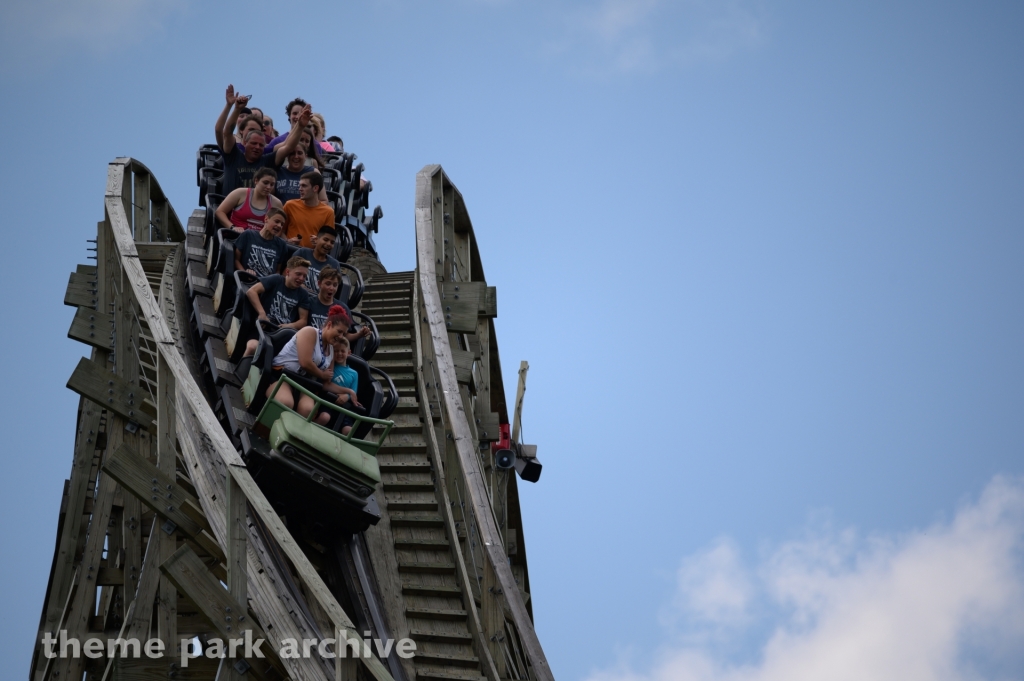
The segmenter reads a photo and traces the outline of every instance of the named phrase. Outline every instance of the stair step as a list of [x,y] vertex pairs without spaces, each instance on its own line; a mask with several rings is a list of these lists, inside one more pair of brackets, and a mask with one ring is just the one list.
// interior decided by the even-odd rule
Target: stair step
[[411,348],[404,349],[402,348],[382,348],[377,351],[374,356],[374,363],[378,360],[407,360],[412,361],[412,353]]
[[420,410],[418,401],[414,398],[401,398],[395,409],[394,414],[419,414]]
[[388,515],[392,526],[423,527],[444,527],[444,523],[440,514],[428,512],[415,512],[397,511]]
[[390,331],[386,332],[381,332],[380,336],[381,346],[406,345],[411,347],[411,336],[409,331]]
[[429,471],[432,467],[430,461],[379,461],[378,464],[381,472],[416,472]]
[[407,310],[411,310],[411,293],[391,292],[393,293],[365,294],[360,303],[359,309],[382,308],[403,308]]
[[394,282],[382,281],[375,278],[365,286],[364,295],[369,294],[373,294],[383,292],[392,292],[407,291],[411,292],[412,281],[400,281]]
[[359,307],[358,311],[373,317],[389,315],[403,315],[407,317],[411,316],[411,301],[406,300],[402,301],[373,301]]
[[417,679],[425,681],[486,681],[486,677],[477,672],[471,672],[467,670],[464,672],[444,668],[426,667],[417,666],[416,671]]
[[438,539],[434,540],[422,539],[395,539],[394,546],[399,549],[410,550],[447,550],[450,545],[447,539]]
[[[414,661],[418,663],[458,666],[469,667],[479,667],[479,660],[476,656],[457,655],[446,653],[419,651],[415,653]],[[418,668],[418,677],[423,677]],[[459,673],[454,670],[446,670],[449,672]]]
[[472,643],[472,635],[467,632],[436,632],[412,629],[409,633],[410,637],[414,640],[422,642],[451,643],[463,643],[468,644]]
[[400,492],[425,491],[430,492],[434,491],[434,484],[431,480],[423,481],[409,481],[400,480],[396,481],[385,481],[383,484],[387,491]]
[[406,607],[406,613],[408,617],[449,621],[458,621],[466,619],[468,613],[464,610],[421,608],[410,608]]
[[421,432],[423,427],[421,423],[416,423],[400,424],[396,423],[396,425],[392,428],[390,432],[396,434],[413,434]]
[[390,435],[388,439],[382,446],[379,452],[385,454],[417,454],[426,455],[427,451],[425,443],[391,442]]
[[457,597],[461,596],[461,591],[458,587],[445,585],[423,585],[404,583],[402,585],[402,593],[409,595],[444,597]]
[[410,373],[414,372],[414,366],[410,359],[380,359],[378,355],[375,355],[372,362],[372,366],[383,370],[390,375],[392,373]]
[[438,506],[436,501],[418,500],[392,500],[388,499],[387,504],[389,511],[436,511]]
[[[398,572],[411,573],[448,574],[455,574],[456,567],[454,563],[434,563],[412,562],[398,562]],[[460,611],[464,616],[466,612]]]
[[373,319],[375,324],[379,327],[383,324],[391,324],[400,323],[404,325],[411,325],[411,315],[408,313],[401,313],[379,314],[370,315]]

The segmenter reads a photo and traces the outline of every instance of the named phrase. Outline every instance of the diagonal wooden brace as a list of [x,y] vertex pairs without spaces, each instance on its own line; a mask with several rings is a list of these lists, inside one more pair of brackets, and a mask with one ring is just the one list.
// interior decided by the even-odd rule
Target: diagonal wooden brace
[[127,446],[122,446],[104,462],[101,469],[153,510],[165,521],[170,521],[174,526],[171,530],[180,532],[192,539],[220,562],[225,562],[225,556],[219,545],[211,536],[209,527],[198,523],[194,513],[190,513],[189,507],[200,508],[198,501],[150,462]]

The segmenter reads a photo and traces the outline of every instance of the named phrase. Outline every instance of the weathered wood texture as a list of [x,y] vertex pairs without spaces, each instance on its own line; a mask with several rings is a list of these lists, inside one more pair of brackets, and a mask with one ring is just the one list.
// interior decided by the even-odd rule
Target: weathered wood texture
[[102,350],[110,351],[111,347],[111,333],[113,320],[111,316],[89,307],[78,307],[68,334],[69,338],[82,342]]
[[92,360],[83,357],[67,383],[67,387],[85,397],[128,420],[138,423],[141,427],[149,429],[153,423],[152,417],[142,410],[143,392],[141,388],[110,372]]
[[[426,318],[441,391],[440,397],[456,452],[467,505],[472,512],[486,559],[485,582],[489,581],[488,570],[493,571],[493,592],[500,590],[508,610],[508,616],[515,628],[534,677],[545,681],[553,677],[510,565],[502,537],[492,512],[488,475],[483,468],[460,389],[451,348],[448,301],[441,298],[442,286],[453,296],[454,290],[446,287],[458,281],[456,273],[449,265],[445,246],[455,232],[450,216],[458,214],[452,202],[459,203],[462,199],[438,165],[424,167],[417,176],[415,212],[418,278],[422,302],[421,311]],[[488,630],[489,637],[506,638],[503,626],[501,631]],[[482,268],[473,268],[474,278],[483,281]],[[459,229],[472,235],[472,226],[464,223]],[[492,627],[498,624],[495,616],[486,618]],[[448,210],[439,209],[447,197]]]

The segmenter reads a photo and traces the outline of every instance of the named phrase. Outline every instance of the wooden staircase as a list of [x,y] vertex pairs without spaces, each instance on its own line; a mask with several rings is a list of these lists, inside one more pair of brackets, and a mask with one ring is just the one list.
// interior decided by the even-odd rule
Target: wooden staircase
[[378,455],[382,478],[383,494],[377,493],[383,516],[380,523],[366,531],[369,542],[377,549],[370,554],[396,637],[409,637],[417,643],[413,666],[416,680],[481,681],[485,678],[473,646],[466,608],[457,578],[455,559],[438,505],[436,475],[428,453],[428,428],[435,425],[423,423],[415,375],[412,318],[413,271],[375,276],[367,285],[359,310],[374,318],[382,343],[371,363],[391,375],[401,399],[391,418],[396,424]]

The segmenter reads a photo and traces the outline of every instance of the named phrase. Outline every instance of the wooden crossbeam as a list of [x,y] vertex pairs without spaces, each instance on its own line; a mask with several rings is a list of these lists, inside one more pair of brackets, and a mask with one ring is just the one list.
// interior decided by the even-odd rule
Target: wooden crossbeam
[[210,529],[197,522],[193,514],[182,509],[190,505],[198,507],[200,503],[172,479],[150,462],[126,446],[121,448],[106,460],[102,468],[110,476],[152,509],[163,519],[172,522],[176,530],[188,536],[220,562],[225,560],[224,554],[214,538],[206,532]]
[[91,308],[79,306],[68,332],[68,337],[105,351],[111,350],[111,332],[113,320],[112,316]]
[[98,299],[97,292],[97,278],[95,274],[88,274],[76,272],[70,274],[68,287],[67,287],[64,300],[64,305],[96,308]]
[[472,366],[474,362],[474,355],[472,351],[464,351],[453,347],[452,351],[458,384],[469,384],[472,379]]
[[135,422],[145,429],[151,429],[154,419],[141,409],[144,395],[140,387],[108,371],[98,363],[83,357],[68,381],[67,387],[103,407],[118,414],[127,420]]
[[441,295],[441,310],[448,332],[475,333],[477,329],[477,316],[490,318],[497,316],[496,287],[488,287],[485,282],[442,282],[438,285]]

